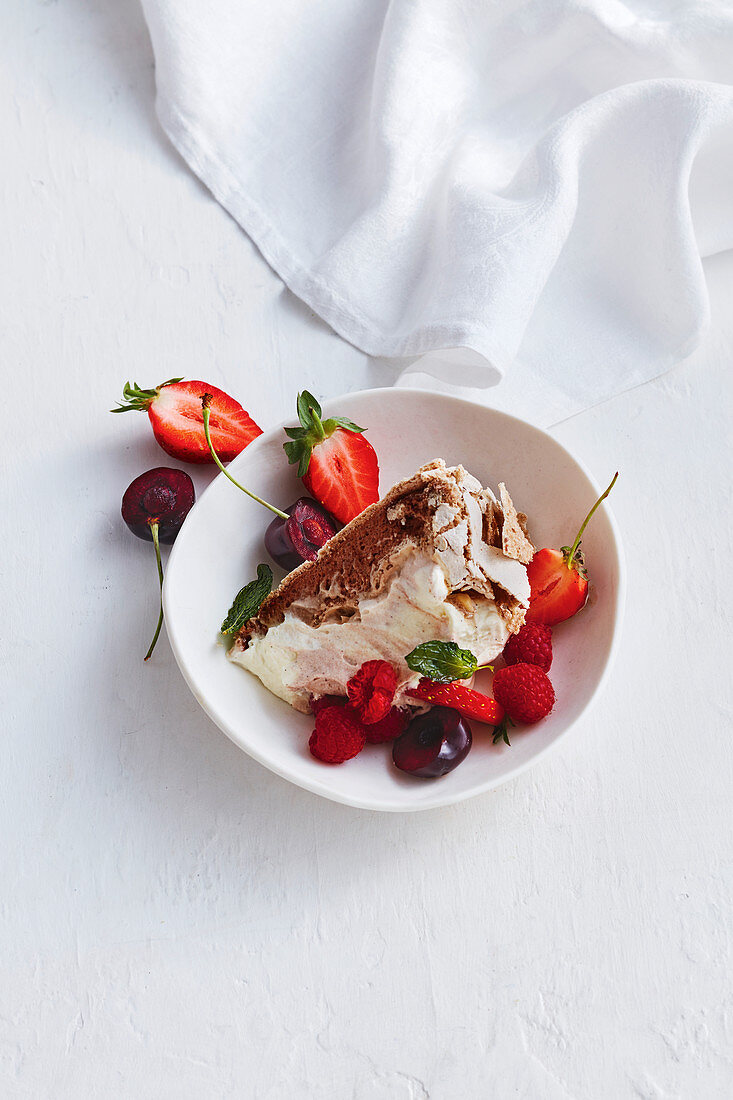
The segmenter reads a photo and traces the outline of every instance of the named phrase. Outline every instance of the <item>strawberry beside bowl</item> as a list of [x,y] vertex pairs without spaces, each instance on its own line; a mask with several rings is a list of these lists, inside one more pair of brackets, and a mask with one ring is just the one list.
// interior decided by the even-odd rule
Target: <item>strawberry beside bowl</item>
[[[582,541],[592,583],[587,607],[554,630],[552,680],[558,698],[554,711],[538,725],[514,730],[510,745],[492,743],[492,727],[475,724],[472,751],[458,769],[437,780],[418,780],[391,767],[381,745],[368,746],[358,757],[339,767],[326,766],[311,756],[307,745],[314,722],[269,693],[257,679],[227,660],[217,632],[234,594],[255,574],[258,563],[267,560],[262,546],[266,522],[261,508],[219,475],[192,509],[176,541],[167,567],[164,591],[165,622],[172,649],[186,682],[208,715],[239,747],[278,775],[316,794],[353,806],[384,811],[411,811],[448,805],[492,789],[533,765],[573,727],[579,727],[609,670],[619,638],[624,596],[624,567],[617,530],[607,505],[598,510]],[[537,546],[561,546],[597,497],[598,489],[578,461],[548,434],[516,418],[461,399],[416,390],[384,389],[345,395],[325,405],[324,414],[340,413],[367,427],[368,436],[380,459],[382,493],[424,463],[441,456],[450,465],[461,463],[487,485],[506,481],[518,506],[528,514],[531,537]],[[283,454],[284,424],[258,437],[229,466],[232,475],[268,499],[287,502],[299,495],[301,484]]]

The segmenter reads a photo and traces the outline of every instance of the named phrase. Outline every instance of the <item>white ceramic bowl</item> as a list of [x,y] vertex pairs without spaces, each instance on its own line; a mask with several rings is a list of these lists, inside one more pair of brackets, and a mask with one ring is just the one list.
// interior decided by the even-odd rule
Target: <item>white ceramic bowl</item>
[[[255,677],[228,661],[216,632],[238,589],[255,576],[257,563],[267,559],[262,536],[271,516],[219,474],[191,511],[176,541],[167,566],[164,593],[165,620],[173,652],[191,691],[214,722],[239,746],[266,767],[299,786],[344,804],[384,811],[410,811],[447,805],[494,788],[533,764],[583,717],[608,671],[619,634],[623,603],[623,561],[615,525],[606,506],[598,510],[582,542],[592,581],[591,599],[583,612],[555,629],[552,679],[558,701],[552,714],[538,725],[513,732],[512,747],[491,745],[491,728],[474,722],[474,745],[465,763],[439,780],[418,780],[392,767],[388,746],[368,746],[358,757],[340,766],[327,766],[312,758],[307,745],[313,722],[268,692]],[[599,491],[576,459],[548,434],[520,420],[464,400],[416,390],[380,389],[343,396],[325,405],[326,415],[346,415],[365,427],[380,459],[382,491],[437,456],[450,465],[460,463],[492,489],[504,480],[518,508],[528,513],[531,533],[538,547],[568,544]],[[231,474],[261,496],[283,507],[304,492],[284,457],[282,425],[258,438],[230,464]]]

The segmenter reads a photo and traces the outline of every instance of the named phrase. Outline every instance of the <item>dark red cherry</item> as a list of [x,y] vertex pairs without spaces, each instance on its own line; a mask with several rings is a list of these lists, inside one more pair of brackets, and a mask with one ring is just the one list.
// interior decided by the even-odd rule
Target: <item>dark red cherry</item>
[[406,729],[393,743],[393,762],[399,769],[418,777],[433,778],[443,776],[455,768],[465,759],[472,745],[472,735],[470,725],[456,710],[445,707],[433,707],[430,711],[413,719]]
[[190,476],[182,470],[165,467],[159,467],[147,471],[133,480],[124,493],[121,510],[123,519],[134,534],[148,541],[153,541],[151,524],[157,521],[159,542],[168,544],[173,543],[183,523],[195,500],[195,489]]
[[135,535],[154,544],[160,590],[160,603],[158,619],[154,635],[144,660],[148,660],[153,651],[161,630],[163,619],[162,590],[163,582],[163,570],[160,551],[160,543],[173,543],[183,523],[195,500],[194,484],[188,474],[180,470],[166,467],[159,467],[147,471],[136,478],[128,487],[123,496],[121,511],[124,521]]
[[340,529],[337,522],[315,499],[304,497],[299,499],[287,509],[288,517],[285,521],[279,517],[274,518],[268,526],[265,533],[265,547],[275,562],[288,571],[293,569],[307,560],[315,560],[319,549]]

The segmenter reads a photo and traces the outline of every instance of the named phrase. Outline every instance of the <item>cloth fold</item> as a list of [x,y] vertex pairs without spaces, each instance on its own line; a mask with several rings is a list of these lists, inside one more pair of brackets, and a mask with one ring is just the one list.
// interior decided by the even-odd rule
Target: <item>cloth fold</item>
[[733,246],[733,9],[726,3],[622,0],[391,0],[271,0],[265,5],[223,0],[143,0],[155,52],[159,117],[172,142],[216,197],[243,227],[288,286],[341,335],[370,355],[416,360],[412,367],[452,385],[498,386],[500,404],[511,391],[514,411],[542,419],[566,416],[652,377],[695,349],[709,317],[702,258]]

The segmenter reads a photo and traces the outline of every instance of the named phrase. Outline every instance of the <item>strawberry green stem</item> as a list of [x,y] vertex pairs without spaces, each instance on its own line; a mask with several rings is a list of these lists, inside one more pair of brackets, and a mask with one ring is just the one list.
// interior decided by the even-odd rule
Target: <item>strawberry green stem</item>
[[163,584],[163,571],[160,551],[159,536],[159,526],[157,520],[151,520],[149,524],[155,549],[160,589],[160,605],[158,621],[154,635],[149,648],[144,658],[145,662],[151,657],[161,631],[163,620],[162,588]]
[[321,418],[313,407],[309,405],[309,411],[312,417],[316,436],[318,437],[313,442],[318,442],[324,440],[326,437],[326,433]]
[[202,398],[203,422],[206,441],[214,461],[220,470],[231,482],[252,499],[264,506],[281,518],[285,520],[289,518],[288,514],[273,506],[243,486],[231,475],[221,462],[215,450],[211,440],[209,427],[211,394],[204,394]]
[[603,500],[607,498],[613,487],[618,477],[618,472],[616,472],[611,482],[605,491],[597,500],[585,518],[579,530],[566,560],[566,564],[569,569],[572,565],[573,559],[577,551],[583,534],[591,518]]

